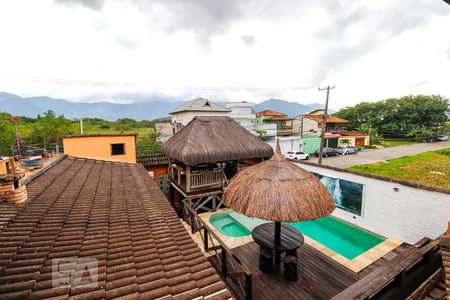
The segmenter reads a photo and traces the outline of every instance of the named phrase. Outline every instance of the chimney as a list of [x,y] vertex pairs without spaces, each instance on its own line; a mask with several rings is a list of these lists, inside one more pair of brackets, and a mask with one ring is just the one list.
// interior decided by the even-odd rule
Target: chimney
[[0,157],[0,202],[8,202],[21,203],[27,201],[27,192],[25,186],[20,186],[19,180],[25,175],[21,174],[17,174],[16,171],[15,160],[11,157]]

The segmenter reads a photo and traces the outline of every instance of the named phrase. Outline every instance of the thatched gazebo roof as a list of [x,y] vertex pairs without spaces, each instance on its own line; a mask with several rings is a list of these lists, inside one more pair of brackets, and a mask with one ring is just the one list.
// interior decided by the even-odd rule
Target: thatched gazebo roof
[[273,156],[273,149],[268,145],[234,121],[231,117],[215,117],[211,116],[200,117],[196,117],[181,130],[166,142],[161,149],[163,154],[167,155],[169,158],[178,160],[191,165],[203,163],[219,162],[231,160],[237,160],[253,158],[268,157]]
[[245,169],[237,174],[231,181],[223,196],[225,203],[235,211],[250,217],[255,217],[267,220],[279,222],[296,222],[324,217],[329,215],[335,210],[335,204],[327,188],[314,176],[305,170],[293,164],[285,159],[282,155],[278,143],[276,152],[271,159]]

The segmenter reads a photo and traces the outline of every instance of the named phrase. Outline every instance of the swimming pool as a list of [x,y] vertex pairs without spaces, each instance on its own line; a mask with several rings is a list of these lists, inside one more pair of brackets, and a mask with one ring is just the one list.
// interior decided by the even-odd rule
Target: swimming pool
[[[326,217],[314,220],[294,223],[285,223],[292,226],[305,235],[350,260],[356,257],[379,244],[385,240],[385,238],[331,216]],[[209,220],[212,225],[223,234],[232,237],[242,237],[250,235],[252,229],[261,224],[267,222],[256,218],[251,218],[230,210],[212,215]]]

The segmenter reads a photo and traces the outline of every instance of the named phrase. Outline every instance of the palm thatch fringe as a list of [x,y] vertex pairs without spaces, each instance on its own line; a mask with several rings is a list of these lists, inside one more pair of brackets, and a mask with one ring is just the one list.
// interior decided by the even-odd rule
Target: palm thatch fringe
[[335,204],[327,188],[314,176],[305,170],[293,164],[285,159],[282,155],[278,143],[275,155],[271,159],[248,168],[238,173],[231,181],[230,185],[225,191],[223,197],[226,204],[234,210],[250,217],[255,217],[267,220],[285,222],[295,222],[314,219],[324,217],[329,215],[335,210]]
[[192,165],[203,163],[221,162],[231,160],[239,160],[252,158],[271,157],[273,153],[273,149],[267,144],[262,141],[237,123],[229,117],[195,117],[191,122],[164,144],[162,145],[161,152],[171,158]]

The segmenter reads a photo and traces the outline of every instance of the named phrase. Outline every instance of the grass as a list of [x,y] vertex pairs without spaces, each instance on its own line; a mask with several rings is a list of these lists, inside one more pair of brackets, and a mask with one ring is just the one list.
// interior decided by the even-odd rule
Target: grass
[[431,185],[450,189],[450,148],[446,148],[441,150],[426,152],[411,156],[407,156],[387,161],[387,163],[382,162],[378,163],[354,166],[347,168],[350,170],[373,174],[393,178],[402,179],[417,183]]
[[413,139],[404,138],[400,139],[384,139],[382,144],[383,144],[384,147],[393,147],[397,146],[408,145],[417,143],[418,142]]

